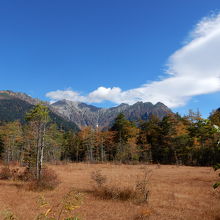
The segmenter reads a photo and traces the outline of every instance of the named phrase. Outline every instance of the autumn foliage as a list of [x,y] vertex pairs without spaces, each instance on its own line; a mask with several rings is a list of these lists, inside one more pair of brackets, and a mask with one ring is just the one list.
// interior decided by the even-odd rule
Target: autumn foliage
[[8,164],[12,161],[17,161],[20,165],[31,167],[36,169],[36,178],[40,178],[43,161],[57,163],[60,161],[86,161],[92,163],[108,162],[133,164],[142,163],[172,164],[183,165],[200,165],[202,166],[213,165],[220,162],[220,152],[219,148],[220,138],[220,115],[219,111],[213,112],[208,119],[203,119],[199,112],[194,112],[190,111],[188,115],[182,117],[178,114],[170,114],[166,116],[161,120],[153,115],[149,115],[147,121],[138,121],[132,122],[126,119],[124,115],[120,113],[115,120],[110,128],[90,127],[82,127],[80,131],[76,133],[72,131],[65,131],[60,129],[47,118],[47,110],[43,107],[38,107],[27,115],[28,123],[24,125],[17,121],[15,122],[3,123],[0,127],[0,157]]

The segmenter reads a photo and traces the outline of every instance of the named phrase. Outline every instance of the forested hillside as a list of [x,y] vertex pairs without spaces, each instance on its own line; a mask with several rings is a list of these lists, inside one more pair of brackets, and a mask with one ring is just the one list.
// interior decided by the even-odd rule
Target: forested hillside
[[[49,112],[49,119],[45,125],[45,135],[44,139],[45,151],[44,161],[51,161],[63,160],[96,162],[111,161],[117,161],[123,163],[136,163],[140,162],[149,163],[175,164],[196,165],[206,166],[215,164],[220,161],[220,149],[219,145],[220,137],[220,111],[218,110],[210,115],[209,119],[203,119],[198,112],[192,112],[191,110],[187,116],[182,117],[178,114],[169,114],[160,120],[157,116],[151,115],[148,121],[141,121],[137,124],[130,121],[121,113],[116,117],[113,124],[109,129],[104,131],[97,128],[88,127],[83,127],[80,131],[72,130],[65,131],[64,129],[51,122],[52,121],[56,122],[58,118]],[[13,109],[9,101],[8,105],[9,111],[13,117],[9,118],[8,122],[1,122],[0,135],[0,146],[1,158],[8,161],[17,161],[24,163],[36,154],[38,135],[34,129],[33,124],[25,123],[12,119],[17,119],[20,115],[27,121],[25,112],[32,108],[27,104],[25,108],[19,108],[15,113],[9,109]]]
[[[17,120],[18,120],[23,124],[25,121],[25,113],[34,107],[34,103],[40,103],[40,101],[35,100],[28,96],[26,96],[22,93],[19,93],[15,95],[15,93],[9,92],[0,92],[0,122],[11,122]],[[75,123],[68,120],[55,113],[50,110],[49,109],[49,113],[51,120],[51,122],[56,123],[59,128],[62,129],[67,130],[71,130],[71,129],[75,131],[79,130],[78,126]]]

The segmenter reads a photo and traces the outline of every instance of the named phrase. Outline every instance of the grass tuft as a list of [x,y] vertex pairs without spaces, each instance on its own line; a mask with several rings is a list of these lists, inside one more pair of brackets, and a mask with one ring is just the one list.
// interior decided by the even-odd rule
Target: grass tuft
[[12,175],[10,170],[9,167],[3,167],[0,172],[0,179],[3,180],[8,180],[12,178]]
[[150,171],[144,170],[143,174],[138,176],[134,185],[126,186],[114,184],[107,184],[107,177],[102,174],[100,170],[99,170],[92,172],[91,177],[91,178],[95,184],[93,190],[94,195],[102,199],[111,199],[125,201],[131,200],[136,203],[144,203],[148,201],[150,191],[149,188],[150,175]]
[[40,180],[38,180],[34,179],[29,182],[27,186],[28,190],[35,191],[52,190],[54,189],[58,186],[60,182],[57,175],[54,170],[50,169],[46,167],[41,171],[43,171]]

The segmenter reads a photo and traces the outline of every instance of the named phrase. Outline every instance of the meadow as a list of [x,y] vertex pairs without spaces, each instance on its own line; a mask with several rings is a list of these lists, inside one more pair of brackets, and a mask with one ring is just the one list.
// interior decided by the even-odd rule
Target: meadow
[[[68,192],[73,191],[80,197],[80,204],[76,205],[71,211],[71,216],[76,216],[81,220],[125,220],[129,219],[133,220],[146,219],[158,220],[165,219],[194,219],[215,220],[220,219],[219,192],[212,188],[212,184],[218,180],[218,174],[210,167],[196,167],[168,165],[129,165],[103,164],[71,163],[56,165],[47,165],[57,173],[60,183],[54,190],[37,192],[27,190],[24,186],[26,183],[15,180],[0,180],[0,219],[6,219],[31,220],[37,219],[38,214],[48,211],[48,213],[53,211],[55,215],[59,214],[59,206],[63,198]],[[147,185],[150,192],[147,201],[140,203],[135,202],[129,199],[125,200],[110,198],[101,198],[94,193],[94,182],[91,178],[91,174],[99,170],[107,179],[109,185],[119,187],[122,189],[128,187],[133,187],[138,175],[142,175],[143,171],[150,173]],[[65,213],[59,218],[64,220]],[[39,204],[40,199],[44,201]]]

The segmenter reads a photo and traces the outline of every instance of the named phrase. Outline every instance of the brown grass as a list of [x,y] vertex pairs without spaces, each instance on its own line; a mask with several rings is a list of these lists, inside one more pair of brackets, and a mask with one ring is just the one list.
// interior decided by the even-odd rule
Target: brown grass
[[[162,165],[159,168],[155,165],[123,165],[101,164],[77,164],[76,163],[63,165],[50,165],[50,168],[54,170],[61,181],[58,187],[52,191],[34,192],[25,190],[22,186],[24,182],[8,180],[0,180],[0,210],[11,210],[19,220],[34,220],[42,210],[37,204],[38,196],[44,196],[47,201],[54,207],[61,201],[64,195],[72,189],[83,194],[83,204],[77,209],[73,211],[74,216],[78,216],[84,220],[131,220],[146,219],[159,220],[168,219],[166,220],[179,219],[216,220],[220,218],[219,194],[212,189],[212,184],[218,180],[218,175],[209,167],[193,167]],[[137,176],[142,175],[143,171],[146,167],[153,170],[149,185],[150,195],[148,203],[136,204],[127,199],[126,201],[110,199],[101,199],[93,194],[94,185],[91,180],[91,173],[97,170],[101,170],[101,172],[107,179],[108,184],[124,188],[136,186]],[[0,219],[4,219],[1,215]]]
[[134,185],[126,185],[128,186],[119,185],[116,183],[112,181],[112,183],[108,184],[107,182],[107,178],[106,176],[102,174],[100,170],[94,171],[91,174],[91,178],[94,182],[95,184],[93,190],[93,194],[98,197],[102,199],[111,199],[115,200],[128,201],[128,200],[134,202],[138,204],[142,203],[147,202],[147,201],[149,197],[149,192],[150,192],[148,187],[150,180],[150,178],[151,170],[149,170],[145,169],[143,173],[140,175],[138,175]]
[[[59,184],[60,182],[56,173],[53,169],[46,167],[42,169],[42,175],[40,179],[41,180],[37,180],[32,178],[29,183],[28,183],[26,188],[29,190],[36,191],[51,190],[55,189]],[[29,175],[29,173],[28,173],[23,177],[28,177]]]
[[60,182],[56,173],[53,169],[46,167],[43,168],[41,178],[37,181],[33,170],[27,168],[21,167],[13,167],[3,166],[0,170],[0,180],[4,180],[23,181],[27,183],[22,185],[24,189],[27,189],[33,191],[53,190],[57,187]]
[[0,180],[8,180],[12,178],[11,169],[10,171],[9,167],[2,167],[0,171]]

